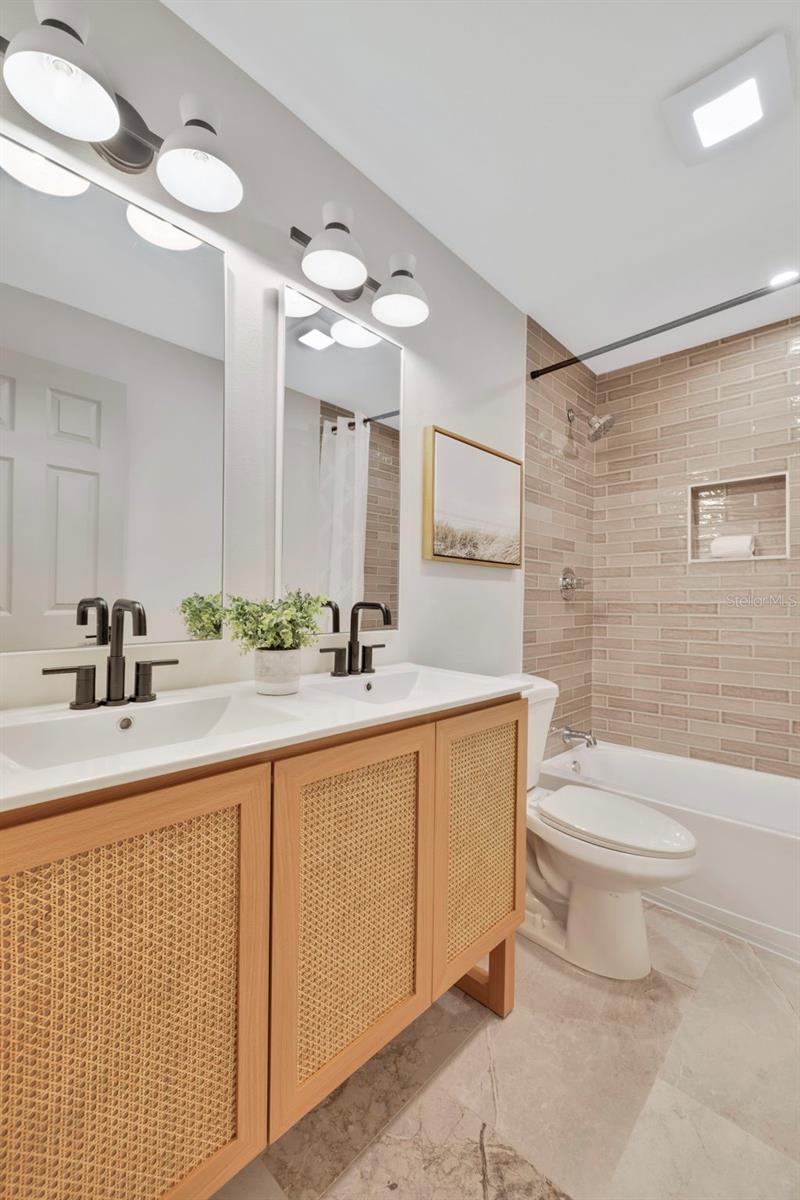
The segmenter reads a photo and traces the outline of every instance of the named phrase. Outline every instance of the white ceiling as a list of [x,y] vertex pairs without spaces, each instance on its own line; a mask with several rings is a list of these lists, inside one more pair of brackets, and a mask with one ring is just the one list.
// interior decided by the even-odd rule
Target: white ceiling
[[[790,0],[404,0],[165,0],[166,5],[239,65],[494,286],[578,353],[760,287],[778,270],[800,263],[800,103],[790,115],[691,168],[683,163],[671,143],[660,110],[660,101],[777,30],[786,32],[796,76],[800,41],[800,6]],[[594,370],[604,370],[790,315],[798,310],[800,286],[593,362]]]

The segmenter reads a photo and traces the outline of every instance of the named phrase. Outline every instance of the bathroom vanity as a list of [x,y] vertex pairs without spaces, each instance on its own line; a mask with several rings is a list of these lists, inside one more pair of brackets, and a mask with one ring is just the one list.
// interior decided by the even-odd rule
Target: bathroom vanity
[[[6,1194],[104,1200],[203,1200],[292,1125],[455,983],[503,1016],[513,1005],[513,931],[523,918],[526,707],[515,682],[402,665],[362,678],[305,677],[299,695],[274,701],[255,696],[250,685],[222,685],[163,696],[122,731],[119,712],[72,713],[54,706],[2,714],[0,725],[4,793],[0,815],[0,892],[4,947],[2,1091],[10,1131],[3,1150]],[[475,965],[489,954],[488,973]]]

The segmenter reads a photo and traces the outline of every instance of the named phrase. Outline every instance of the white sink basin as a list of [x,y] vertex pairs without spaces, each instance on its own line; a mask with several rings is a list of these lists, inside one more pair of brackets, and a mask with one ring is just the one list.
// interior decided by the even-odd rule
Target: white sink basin
[[194,699],[161,700],[152,704],[136,704],[78,712],[67,710],[43,713],[0,729],[0,752],[20,767],[40,769],[108,757],[216,736],[266,728],[297,720],[297,716],[285,712],[269,700],[253,695],[224,695]]
[[379,672],[369,675],[358,675],[345,678],[323,677],[308,686],[310,690],[324,692],[343,698],[361,701],[375,705],[395,703],[426,691],[432,691],[431,678],[430,673],[425,673],[423,685],[423,675],[418,669],[384,674]]

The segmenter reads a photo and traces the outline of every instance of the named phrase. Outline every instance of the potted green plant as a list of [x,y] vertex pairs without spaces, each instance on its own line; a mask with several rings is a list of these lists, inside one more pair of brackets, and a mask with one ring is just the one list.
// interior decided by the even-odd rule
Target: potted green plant
[[221,593],[209,594],[192,593],[180,602],[179,609],[189,636],[196,640],[210,640],[219,639],[222,635],[224,616],[224,609]]
[[283,695],[297,692],[299,688],[301,648],[313,644],[319,631],[317,620],[324,604],[324,597],[316,596],[298,589],[274,600],[251,601],[239,596],[230,596],[225,612],[225,620],[233,638],[239,642],[243,653],[254,651],[256,692],[268,695]]

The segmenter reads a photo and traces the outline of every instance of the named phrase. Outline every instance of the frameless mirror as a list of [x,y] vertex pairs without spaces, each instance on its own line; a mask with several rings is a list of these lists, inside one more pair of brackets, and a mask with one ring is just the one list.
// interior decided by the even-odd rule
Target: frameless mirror
[[[344,623],[354,601],[363,600],[387,603],[396,629],[399,612],[401,348],[362,326],[286,287],[283,479],[282,587],[301,588],[328,597],[339,605]],[[363,628],[383,627],[380,615],[364,612]]]
[[88,628],[76,626],[75,609],[81,597],[136,598],[146,607],[149,641],[182,640],[188,637],[178,606],[189,593],[219,593],[222,588],[224,357],[224,254],[93,184],[0,138],[0,205],[3,221],[0,272],[0,633],[4,651],[86,646]]

